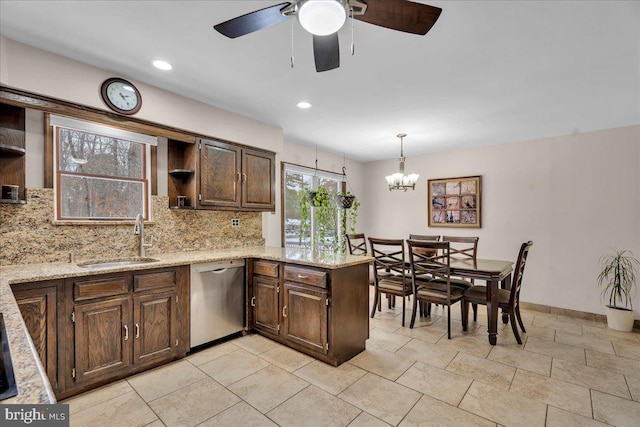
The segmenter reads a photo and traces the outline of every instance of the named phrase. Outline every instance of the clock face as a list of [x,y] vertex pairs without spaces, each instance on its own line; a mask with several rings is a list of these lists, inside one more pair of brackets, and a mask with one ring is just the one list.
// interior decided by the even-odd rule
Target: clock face
[[118,78],[112,78],[107,80],[102,84],[101,93],[104,102],[114,111],[124,114],[133,114],[139,111],[142,102],[140,94],[136,87],[126,80]]

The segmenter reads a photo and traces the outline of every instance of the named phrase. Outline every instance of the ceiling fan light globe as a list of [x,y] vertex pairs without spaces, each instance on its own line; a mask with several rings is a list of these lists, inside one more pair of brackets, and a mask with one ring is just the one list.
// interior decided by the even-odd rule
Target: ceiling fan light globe
[[346,2],[338,0],[307,0],[300,3],[297,15],[300,23],[304,29],[314,35],[323,36],[335,33],[343,26],[347,16],[346,6]]

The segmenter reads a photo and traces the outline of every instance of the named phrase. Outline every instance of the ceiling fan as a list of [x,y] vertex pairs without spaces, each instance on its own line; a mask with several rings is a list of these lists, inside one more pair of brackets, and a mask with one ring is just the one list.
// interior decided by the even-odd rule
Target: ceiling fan
[[443,9],[406,0],[293,0],[245,14],[213,26],[217,31],[230,38],[236,38],[282,22],[296,15],[302,27],[313,35],[314,58],[317,72],[326,71],[337,68],[340,64],[338,32],[348,17],[375,25],[404,32],[420,35],[426,34],[436,22]]

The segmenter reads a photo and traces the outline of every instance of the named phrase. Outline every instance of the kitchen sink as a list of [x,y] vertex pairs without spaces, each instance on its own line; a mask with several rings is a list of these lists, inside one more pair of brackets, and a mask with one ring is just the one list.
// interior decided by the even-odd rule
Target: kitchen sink
[[134,257],[132,258],[120,258],[114,259],[96,260],[92,260],[80,263],[77,263],[77,266],[84,268],[100,268],[113,267],[134,265],[150,263],[159,261],[157,259],[151,258]]

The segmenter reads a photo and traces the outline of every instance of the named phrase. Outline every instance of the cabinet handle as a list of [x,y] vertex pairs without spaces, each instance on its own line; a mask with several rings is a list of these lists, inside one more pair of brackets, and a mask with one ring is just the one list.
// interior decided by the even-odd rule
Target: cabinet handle
[[283,306],[282,312],[282,316],[286,318],[287,316],[286,309],[287,311],[287,306]]
[[247,177],[246,173],[243,173],[242,176],[242,183],[246,183]]
[[310,277],[307,275],[302,275],[298,274],[297,277],[300,279],[307,279]]
[[124,339],[125,341],[128,340],[129,336],[128,327],[127,325],[124,325],[125,334]]
[[139,338],[140,335],[139,334],[140,330],[139,325],[138,323],[135,324],[136,332],[135,339]]
[[255,307],[255,297],[254,295],[251,299],[250,305],[252,306],[250,307]]
[[241,180],[241,174],[239,171],[237,174],[237,181],[240,182]]

